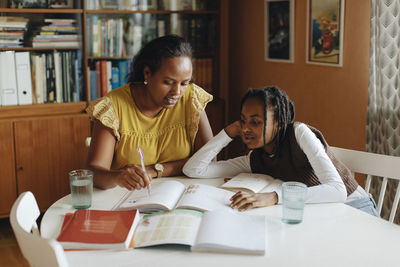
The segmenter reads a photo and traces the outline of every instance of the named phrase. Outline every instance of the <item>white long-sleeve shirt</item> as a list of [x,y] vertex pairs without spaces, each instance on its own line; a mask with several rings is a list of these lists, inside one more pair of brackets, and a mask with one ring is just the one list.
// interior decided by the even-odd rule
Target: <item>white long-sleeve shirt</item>
[[[306,201],[308,203],[337,202],[347,202],[369,196],[360,186],[351,194],[347,196],[346,188],[338,172],[326,153],[322,144],[312,131],[303,123],[294,124],[295,137],[300,147],[307,157],[317,177],[321,184],[308,187]],[[250,156],[251,152],[247,155],[227,160],[214,162],[212,160],[220,151],[232,141],[223,129],[219,134],[215,136],[189,159],[183,167],[184,174],[190,177],[199,178],[233,177],[240,173],[251,173]],[[273,186],[268,188],[278,194],[278,203],[282,202],[281,189],[282,180],[275,179],[271,182]]]

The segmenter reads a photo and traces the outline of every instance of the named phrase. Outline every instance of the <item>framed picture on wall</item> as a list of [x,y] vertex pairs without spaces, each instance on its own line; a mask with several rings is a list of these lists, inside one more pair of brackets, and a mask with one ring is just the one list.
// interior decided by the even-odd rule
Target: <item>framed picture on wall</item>
[[265,0],[264,5],[265,29],[265,60],[270,61],[292,63],[294,62],[294,38],[295,0]]
[[345,0],[326,0],[322,1],[318,0],[307,0],[307,26],[306,63],[313,64],[334,66],[341,67],[343,63],[343,45],[344,23],[344,16]]

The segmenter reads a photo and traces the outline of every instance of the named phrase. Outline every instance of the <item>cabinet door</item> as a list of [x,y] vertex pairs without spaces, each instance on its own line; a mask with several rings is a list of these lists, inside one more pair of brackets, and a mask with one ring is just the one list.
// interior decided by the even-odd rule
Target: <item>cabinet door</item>
[[1,164],[0,171],[0,217],[4,217],[8,216],[11,209],[12,205],[15,200],[17,196],[16,182],[15,171],[15,159],[13,135],[13,126],[11,121],[2,121],[0,124],[0,160]]
[[59,117],[23,120],[15,122],[15,144],[16,150],[17,182],[18,194],[27,191],[32,191],[36,198],[39,206],[42,211],[46,209],[54,202],[58,199],[70,193],[68,178],[68,172],[74,169],[84,168],[88,150],[85,146],[85,139],[90,135],[90,125],[89,118],[85,115]]

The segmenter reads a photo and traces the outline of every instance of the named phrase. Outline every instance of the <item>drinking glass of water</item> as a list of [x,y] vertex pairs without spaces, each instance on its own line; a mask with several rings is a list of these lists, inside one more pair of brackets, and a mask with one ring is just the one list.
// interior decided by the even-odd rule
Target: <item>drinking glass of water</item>
[[307,191],[307,187],[305,184],[298,182],[286,182],[282,184],[283,212],[282,221],[289,224],[296,224],[301,222],[303,218],[304,205]]
[[81,170],[74,170],[69,173],[70,188],[71,190],[72,206],[76,209],[86,209],[91,207],[92,196],[93,188],[93,172],[89,170],[79,169]]

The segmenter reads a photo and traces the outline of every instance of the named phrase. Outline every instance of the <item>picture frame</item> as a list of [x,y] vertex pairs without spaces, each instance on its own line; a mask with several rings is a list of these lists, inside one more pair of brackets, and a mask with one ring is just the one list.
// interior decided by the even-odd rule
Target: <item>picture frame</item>
[[295,25],[295,0],[264,0],[265,36],[265,61],[292,63],[294,62],[294,53],[295,35],[294,31]]
[[74,8],[74,1],[72,0],[48,0],[48,7],[51,8]]
[[316,0],[307,0],[307,22],[306,55],[306,63],[311,64],[339,67],[343,67],[343,51],[344,21],[345,0],[326,0],[322,1]]

